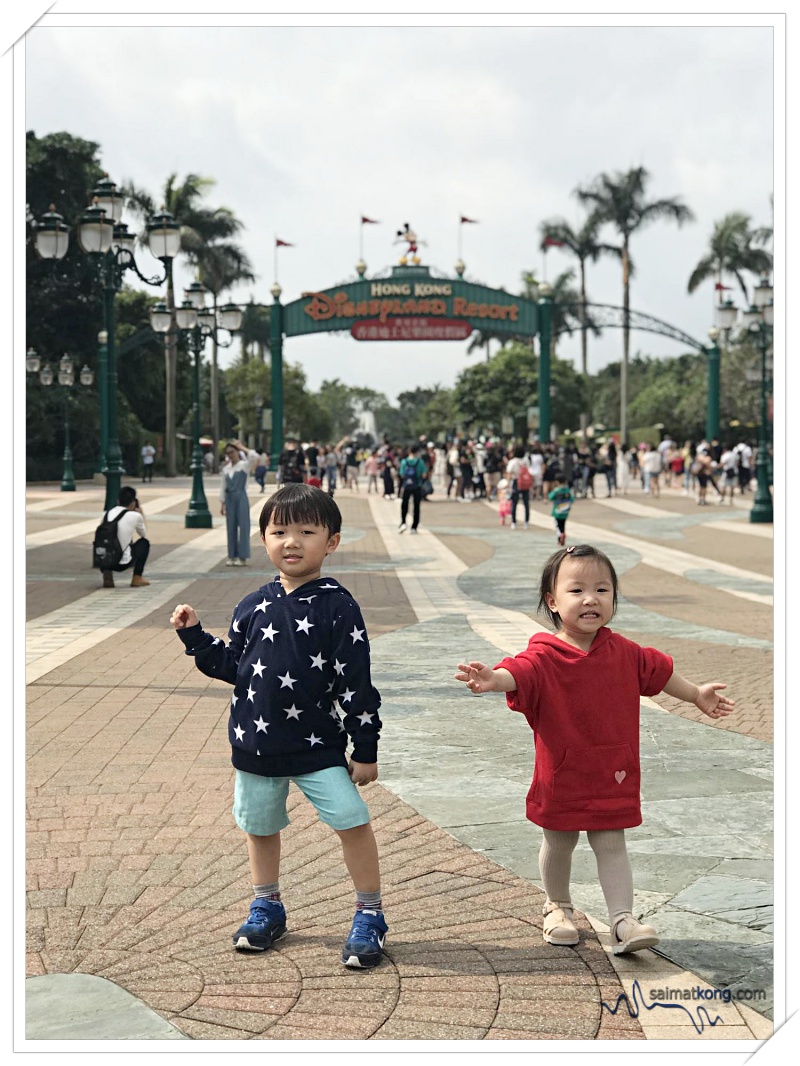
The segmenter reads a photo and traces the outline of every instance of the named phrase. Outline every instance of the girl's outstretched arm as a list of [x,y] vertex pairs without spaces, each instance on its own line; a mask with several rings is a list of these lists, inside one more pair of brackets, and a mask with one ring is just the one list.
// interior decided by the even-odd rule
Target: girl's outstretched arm
[[726,716],[732,712],[735,706],[735,702],[720,694],[720,690],[727,688],[724,683],[714,682],[708,683],[698,686],[686,680],[674,672],[663,689],[664,693],[686,702],[694,704],[704,713],[710,717],[715,719]]
[[516,691],[517,685],[512,673],[504,668],[494,669],[482,663],[474,661],[467,664],[458,664],[458,672],[454,675],[455,679],[464,682],[473,693]]

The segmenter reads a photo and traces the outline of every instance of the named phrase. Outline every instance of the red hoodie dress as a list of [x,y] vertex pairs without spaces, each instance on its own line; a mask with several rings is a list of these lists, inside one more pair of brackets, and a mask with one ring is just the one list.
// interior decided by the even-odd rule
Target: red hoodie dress
[[641,824],[639,746],[639,698],[660,692],[674,671],[671,657],[653,648],[644,648],[604,627],[599,630],[588,653],[547,632],[533,635],[526,650],[497,664],[515,677],[516,691],[507,693],[508,707],[524,714],[535,734],[534,776],[526,798],[526,817],[543,828],[565,831],[631,828]]

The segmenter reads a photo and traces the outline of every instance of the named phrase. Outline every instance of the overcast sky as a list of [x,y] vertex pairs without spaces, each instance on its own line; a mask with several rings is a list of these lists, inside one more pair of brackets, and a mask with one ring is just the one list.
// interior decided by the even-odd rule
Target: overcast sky
[[[680,197],[697,219],[681,228],[659,221],[631,238],[636,270],[631,293],[631,308],[668,321],[703,342],[713,321],[713,283],[688,296],[686,280],[705,251],[715,222],[731,211],[745,211],[756,225],[772,225],[770,195],[773,190],[773,29],[711,25],[703,27],[591,26],[289,28],[261,26],[190,27],[173,18],[171,27],[80,27],[40,24],[26,36],[25,127],[40,136],[61,130],[99,143],[101,162],[115,181],[130,179],[156,195],[170,173],[196,173],[217,179],[207,203],[230,207],[247,227],[240,238],[258,274],[256,285],[234,291],[234,299],[271,303],[275,236],[296,246],[279,250],[278,276],[285,302],[352,277],[359,252],[359,220],[362,213],[383,223],[363,228],[368,274],[397,262],[396,231],[407,221],[424,241],[422,261],[452,274],[460,214],[480,221],[462,228],[467,277],[518,292],[522,271],[544,272],[538,226],[546,218],[562,214],[576,227],[585,216],[572,191],[601,173],[643,166],[651,173],[650,198]],[[286,340],[284,358],[302,365],[313,390],[327,377],[382,390],[391,398],[414,386],[453,385],[459,371],[482,355],[466,356],[466,342],[381,344],[326,334]],[[588,295],[593,302],[622,304],[621,266],[610,259],[588,269]],[[609,329],[602,340],[590,340],[590,371],[621,358],[622,331]],[[678,356],[685,347],[650,333],[634,333],[631,352]],[[548,279],[577,263],[560,250],[550,250],[545,264]],[[580,339],[565,338],[558,352],[579,362]]]

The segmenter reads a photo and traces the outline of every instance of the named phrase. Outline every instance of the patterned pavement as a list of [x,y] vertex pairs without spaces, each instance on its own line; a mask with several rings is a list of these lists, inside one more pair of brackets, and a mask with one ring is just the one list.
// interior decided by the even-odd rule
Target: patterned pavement
[[[241,838],[230,817],[231,770],[225,737],[226,687],[199,674],[166,624],[178,598],[195,604],[209,629],[224,633],[232,604],[259,579],[258,540],[248,572],[225,569],[224,531],[183,529],[190,482],[177,480],[141,487],[152,545],[148,589],[101,590],[88,566],[88,544],[102,504],[101,488],[82,485],[71,501],[52,488],[28,486],[27,682],[28,900],[29,1045],[47,1039],[119,1038],[109,1010],[87,1022],[53,980],[67,975],[127,994],[150,1018],[129,1023],[128,1038],[209,1040],[422,1040],[761,1039],[771,1032],[769,1020],[744,1005],[713,1003],[718,1022],[699,1027],[688,1011],[615,1008],[620,994],[689,981],[708,986],[702,977],[652,951],[621,963],[606,951],[608,936],[600,918],[582,919],[578,949],[554,949],[540,941],[542,891],[489,847],[465,843],[452,815],[474,769],[444,737],[432,770],[413,758],[422,713],[440,693],[453,701],[449,638],[518,649],[532,630],[531,576],[552,545],[541,505],[530,530],[502,530],[487,504],[459,505],[437,498],[425,509],[421,537],[398,536],[395,503],[340,493],[347,535],[328,569],[360,599],[372,640],[375,677],[386,703],[381,782],[366,789],[381,853],[389,933],[386,962],[375,972],[348,972],[338,959],[353,907],[336,840],[295,791],[281,879],[291,935],[265,956],[240,957],[229,949],[229,934],[241,919],[251,890]],[[629,552],[622,581],[633,589],[623,630],[642,642],[641,631],[675,655],[677,668],[694,677],[701,665],[725,676],[742,710],[724,725],[745,743],[765,745],[771,737],[770,542],[761,534],[698,529],[688,501],[669,498],[652,507],[662,518],[583,500],[572,514],[614,544],[614,558]],[[423,784],[439,777],[451,799],[436,817],[426,816]],[[702,585],[696,574],[713,574],[699,614],[679,593]],[[527,572],[502,584],[511,543]],[[709,524],[737,525],[740,515],[708,514]],[[713,559],[701,554],[705,534],[715,540]],[[703,737],[720,727],[686,723]]]

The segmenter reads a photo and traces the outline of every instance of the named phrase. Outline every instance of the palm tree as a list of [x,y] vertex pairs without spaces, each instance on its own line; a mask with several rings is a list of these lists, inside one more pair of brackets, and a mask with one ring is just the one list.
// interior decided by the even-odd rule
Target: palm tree
[[[189,174],[179,183],[177,174],[170,174],[158,202],[181,224],[181,252],[196,263],[197,250],[207,241],[223,240],[236,235],[243,226],[228,208],[210,209],[199,203],[215,183],[214,179]],[[176,476],[176,430],[177,338],[174,320],[175,301],[173,276],[170,268],[167,284],[166,302],[173,316],[173,329],[166,335],[165,348],[165,451],[167,476]],[[146,222],[154,217],[158,209],[157,201],[146,191],[135,187],[132,182],[127,181],[122,185],[128,208]]]
[[622,251],[620,247],[600,242],[598,238],[601,223],[595,214],[590,214],[580,229],[575,231],[565,219],[559,217],[546,220],[539,226],[542,239],[540,247],[544,250],[552,243],[566,248],[579,260],[580,283],[581,353],[581,366],[583,377],[587,380],[587,331],[589,327],[586,311],[587,296],[586,291],[586,260],[596,263],[602,254],[611,254],[621,258]]
[[624,442],[627,435],[627,379],[630,332],[629,318],[630,306],[630,261],[629,244],[631,235],[649,223],[661,219],[672,220],[680,226],[694,218],[692,211],[676,198],[666,198],[648,202],[644,197],[649,174],[643,166],[611,175],[601,172],[588,187],[575,189],[575,194],[582,203],[588,205],[600,223],[609,223],[615,226],[622,239],[621,255],[623,274],[623,356],[620,375],[620,439]]
[[[223,241],[208,241],[187,252],[197,265],[199,279],[211,294],[216,319],[219,295],[239,282],[252,282],[256,280],[251,263],[245,252],[236,244]],[[212,452],[215,471],[217,460],[217,447],[219,439],[219,392],[217,335],[212,338],[211,395],[211,430],[214,443]]]
[[[741,212],[731,212],[716,222],[709,243],[709,252],[698,261],[688,281],[688,292],[692,293],[706,280],[713,277],[718,285],[722,284],[723,274],[732,274],[740,286],[747,306],[750,302],[743,271],[759,276],[772,272],[773,256],[763,249],[754,247],[756,243],[764,244],[771,238],[772,230],[764,227],[752,229],[750,225],[750,216]],[[720,302],[722,302],[722,290],[720,289]]]

